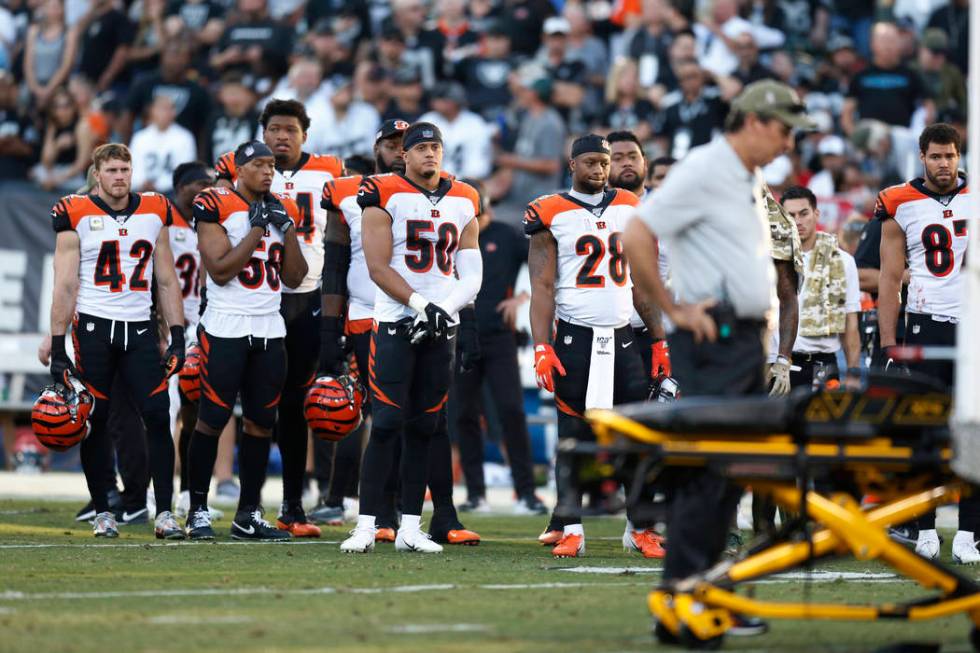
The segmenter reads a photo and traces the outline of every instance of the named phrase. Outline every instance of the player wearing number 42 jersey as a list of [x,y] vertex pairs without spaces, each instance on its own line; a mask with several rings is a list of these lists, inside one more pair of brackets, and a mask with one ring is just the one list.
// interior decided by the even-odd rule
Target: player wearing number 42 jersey
[[[55,279],[51,313],[52,344],[51,372],[55,382],[68,386],[70,377],[80,378],[95,398],[91,432],[81,445],[82,464],[96,513],[95,536],[117,537],[116,523],[107,503],[112,477],[112,450],[106,428],[111,387],[118,371],[132,392],[146,428],[150,468],[157,504],[156,535],[161,538],[183,538],[183,533],[172,516],[174,449],[170,429],[167,379],[182,367],[184,355],[184,316],[169,241],[172,207],[164,195],[131,192],[131,155],[124,144],[107,144],[93,152],[96,186],[92,194],[67,196],[58,202],[52,212],[54,230],[57,234],[54,262]],[[161,364],[157,327],[151,320],[151,283],[156,280],[159,310],[169,327],[171,341]],[[70,322],[76,362],[67,359],[65,336]]]
[[201,397],[197,425],[190,444],[190,509],[187,526],[191,538],[213,539],[207,507],[207,496],[221,431],[230,417],[237,397],[241,397],[244,426],[239,452],[240,500],[230,533],[234,539],[255,540],[290,539],[290,533],[273,527],[262,519],[259,501],[270,449],[270,440],[286,372],[284,345],[285,323],[279,311],[282,286],[298,287],[309,270],[300,250],[295,227],[300,218],[295,202],[288,197],[269,193],[274,171],[274,154],[264,143],[252,141],[239,146],[234,156],[239,178],[234,189],[215,188],[204,191],[194,200],[194,216],[202,259],[207,273],[207,306],[201,320]]
[[[308,266],[308,273],[297,288],[283,287],[281,311],[286,324],[285,348],[287,359],[287,372],[278,413],[277,437],[283,464],[283,501],[278,522],[279,527],[299,537],[319,536],[320,528],[308,522],[301,503],[307,457],[308,433],[303,411],[304,396],[315,376],[319,350],[321,272],[324,256],[324,233],[326,226],[326,210],[320,206],[321,193],[326,183],[342,175],[343,164],[337,157],[304,153],[302,149],[311,122],[302,103],[294,100],[271,100],[260,115],[264,143],[273,151],[276,167],[271,190],[293,198],[299,210],[300,222],[296,231],[301,249]],[[236,178],[234,158],[230,153],[222,156],[217,165],[219,185],[230,185]]]
[[[905,338],[905,345],[955,346],[961,310],[962,267],[967,251],[970,203],[966,180],[959,176],[960,142],[958,132],[950,125],[939,123],[927,127],[920,136],[919,145],[925,176],[884,190],[879,194],[874,218],[882,221],[881,261],[878,314],[882,354],[878,364],[888,366],[892,348],[896,345],[896,333],[902,277],[907,265],[910,276],[908,291]],[[967,564],[980,563],[975,537],[980,527],[980,493],[975,490],[960,499],[959,528],[952,545],[953,560]],[[920,518],[916,551],[927,558],[939,558],[940,540],[935,527],[935,513]],[[954,373],[952,361],[922,361],[913,366],[916,371],[934,377],[950,388],[953,383]]]

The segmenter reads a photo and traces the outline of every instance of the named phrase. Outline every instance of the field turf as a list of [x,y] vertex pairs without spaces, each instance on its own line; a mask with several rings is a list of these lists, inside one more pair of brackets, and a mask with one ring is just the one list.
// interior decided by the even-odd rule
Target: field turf
[[[96,542],[87,525],[72,521],[77,504],[0,500],[0,652],[94,651],[116,653],[135,651],[377,651],[470,653],[577,651],[626,652],[654,650],[644,598],[659,576],[660,563],[621,551],[622,520],[610,518],[587,520],[588,556],[577,560],[555,560],[533,540],[544,524],[543,518],[502,516],[468,517],[465,523],[485,536],[480,547],[448,548],[442,555],[398,554],[389,543],[368,555],[343,555],[337,546],[347,529],[327,528],[321,541],[280,544],[234,543],[227,537],[228,519],[216,523],[218,543],[158,544],[150,526],[125,527],[119,540]],[[942,642],[944,651],[969,651],[967,618],[959,616],[930,622],[849,623],[788,621],[773,622],[770,634],[754,638],[726,638],[725,650],[760,651],[870,651],[902,641]],[[792,579],[756,585],[756,597],[780,600],[899,602],[924,593],[913,584],[885,574],[890,571],[878,565],[850,561],[821,565],[818,571],[880,574],[873,579],[804,581]],[[567,572],[567,568],[631,568],[610,574]]]

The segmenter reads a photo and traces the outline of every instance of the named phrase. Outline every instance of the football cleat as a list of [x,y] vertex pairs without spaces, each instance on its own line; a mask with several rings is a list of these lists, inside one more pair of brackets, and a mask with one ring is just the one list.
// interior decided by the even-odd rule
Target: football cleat
[[544,515],[548,513],[548,509],[538,496],[533,493],[518,499],[514,507],[514,515]]
[[202,359],[202,352],[200,347],[197,343],[193,343],[187,350],[183,366],[179,372],[178,377],[178,385],[180,393],[188,402],[195,403],[199,403],[201,392],[201,384],[200,375]]
[[374,550],[376,529],[372,527],[358,527],[350,531],[350,536],[340,544],[340,550],[345,553],[366,553]]
[[725,633],[735,637],[748,637],[761,635],[766,633],[769,629],[768,623],[758,618],[732,613],[732,625]]
[[94,406],[94,398],[81,381],[67,373],[66,378],[68,386],[61,383],[52,384],[44,387],[32,407],[31,418],[32,429],[38,441],[47,448],[56,451],[65,451],[81,442],[88,434],[90,430],[89,418]]
[[164,511],[156,515],[154,532],[157,539],[178,540],[184,540],[186,535],[184,531],[179,525],[174,516],[170,511]]
[[78,511],[75,516],[75,522],[91,522],[95,517],[97,513],[94,507],[94,502],[90,501]]
[[230,529],[232,539],[248,541],[284,541],[292,539],[291,533],[274,527],[263,519],[261,510],[255,509],[253,510],[241,510],[237,512]]
[[552,550],[552,553],[555,558],[568,558],[584,556],[586,551],[584,535],[575,534],[565,534]]
[[913,546],[917,543],[918,537],[918,528],[912,524],[894,527],[888,529],[888,533],[890,538],[895,541],[908,546]]
[[375,537],[375,542],[393,543],[396,539],[396,529],[387,527],[381,527],[376,530]]
[[439,553],[443,551],[443,547],[432,540],[430,535],[424,532],[419,528],[400,528],[397,533],[395,543],[395,550],[401,552]]
[[311,537],[318,538],[321,534],[321,529],[308,521],[305,513],[301,505],[288,507],[283,503],[276,525],[279,530],[287,531],[295,537],[299,538],[303,537],[307,538]]
[[436,529],[431,529],[430,537],[436,542],[443,544],[474,546],[479,545],[480,541],[480,535],[473,531],[463,528],[459,528],[437,533]]
[[458,510],[462,512],[487,513],[491,513],[491,507],[485,498],[481,496],[468,498],[468,500],[458,506]]
[[120,507],[114,510],[114,516],[120,526],[136,525],[141,524],[145,524],[149,522],[149,510],[144,506],[130,509]]
[[919,531],[919,535],[915,547],[915,551],[918,555],[931,560],[935,560],[939,558],[941,549],[941,542],[936,529],[924,529]]
[[114,515],[110,512],[103,512],[96,515],[93,524],[93,533],[95,537],[116,538],[119,536],[117,525]]
[[342,375],[338,377],[328,376],[318,377],[311,386],[307,394],[304,405],[304,413],[308,424],[314,436],[322,440],[335,442],[341,440],[359,427],[362,421],[362,407],[364,400],[364,391],[357,379],[349,375]]
[[185,526],[188,537],[192,540],[213,540],[215,537],[210,514],[208,510],[199,508],[189,514]]
[[980,563],[980,551],[978,551],[974,537],[974,533],[965,531],[958,531],[954,537],[952,545],[952,556],[955,563],[965,565],[974,565]]
[[562,530],[547,530],[537,537],[540,544],[547,546],[554,546],[561,540],[564,534]]
[[343,525],[345,516],[344,507],[327,505],[326,500],[321,497],[321,499],[308,515],[311,522],[318,524],[325,524],[329,526],[338,526]]
[[664,558],[666,553],[663,547],[663,537],[657,533],[652,529],[634,530],[628,525],[624,533],[622,540],[624,550],[642,553],[645,558],[658,559]]

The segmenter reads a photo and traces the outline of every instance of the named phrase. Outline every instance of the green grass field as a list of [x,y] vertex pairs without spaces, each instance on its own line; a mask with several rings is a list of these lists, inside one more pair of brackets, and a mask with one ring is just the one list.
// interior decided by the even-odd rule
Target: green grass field
[[[621,551],[622,520],[608,518],[587,521],[588,557],[557,562],[533,540],[543,525],[540,517],[471,517],[466,523],[485,537],[480,547],[448,548],[442,555],[399,554],[388,544],[367,555],[342,555],[336,545],[347,532],[342,528],[325,528],[323,541],[280,544],[233,543],[226,535],[229,521],[215,522],[220,537],[217,543],[158,544],[149,526],[127,527],[117,541],[96,542],[86,525],[72,522],[76,504],[0,500],[0,652],[45,653],[51,651],[300,651],[507,652],[586,651],[617,652],[654,650],[644,596],[659,576],[660,563]],[[966,618],[958,617],[922,623],[773,622],[771,633],[761,637],[725,640],[726,650],[781,651],[869,651],[901,641],[941,641],[944,651],[968,651]],[[789,579],[755,586],[756,596],[781,600],[897,602],[924,594],[915,585],[889,575],[872,580],[828,580],[825,574],[818,583]],[[819,571],[887,574],[885,567],[850,561],[820,566]],[[632,568],[611,573],[572,573],[568,568]]]

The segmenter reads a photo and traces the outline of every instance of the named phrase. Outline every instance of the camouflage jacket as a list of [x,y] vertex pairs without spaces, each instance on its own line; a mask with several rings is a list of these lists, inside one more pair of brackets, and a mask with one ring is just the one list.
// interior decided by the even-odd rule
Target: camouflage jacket
[[838,247],[837,236],[827,233],[818,233],[815,247],[810,257],[806,272],[805,298],[800,304],[799,335],[807,337],[822,337],[840,334],[845,331],[846,317],[846,296],[847,286],[844,260]]
[[772,250],[772,259],[779,261],[792,261],[799,278],[798,284],[802,285],[804,275],[801,243],[795,223],[785,211],[781,204],[774,197],[768,186],[764,186],[764,194],[771,232]]

